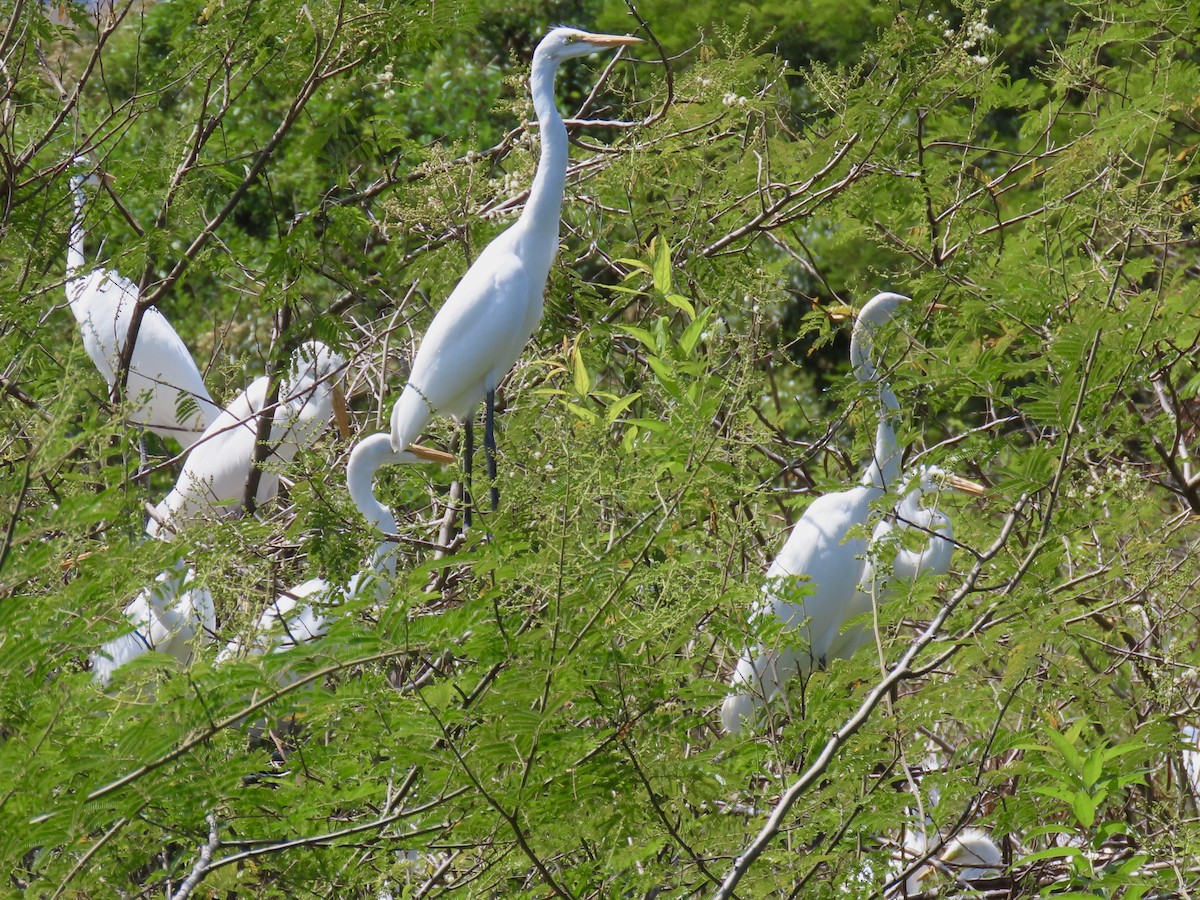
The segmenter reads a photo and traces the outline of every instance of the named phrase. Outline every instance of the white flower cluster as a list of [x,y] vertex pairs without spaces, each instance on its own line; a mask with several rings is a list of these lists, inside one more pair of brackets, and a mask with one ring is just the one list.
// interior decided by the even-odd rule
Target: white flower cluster
[[514,172],[506,172],[503,178],[502,185],[502,194],[507,197],[516,195],[524,189],[528,177],[523,174]]
[[[981,13],[979,18],[966,22],[961,37],[945,18],[935,12],[930,12],[927,17],[928,22],[943,29],[942,34],[947,41],[960,39],[962,49],[968,53],[978,47],[997,31],[986,23],[985,13]],[[984,66],[990,62],[989,57],[982,53],[978,53],[969,56],[970,60],[977,65]]]
[[727,107],[745,107],[748,101],[746,97],[738,95],[732,92],[726,92],[722,99],[722,104]]

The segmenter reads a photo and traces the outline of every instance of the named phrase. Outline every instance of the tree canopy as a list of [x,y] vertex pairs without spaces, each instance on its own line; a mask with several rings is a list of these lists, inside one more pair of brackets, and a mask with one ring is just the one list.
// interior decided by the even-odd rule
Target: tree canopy
[[[31,896],[498,897],[898,896],[914,872],[929,897],[969,892],[963,871],[903,852],[908,834],[925,832],[929,856],[968,825],[990,833],[1004,859],[974,881],[989,896],[1156,898],[1200,891],[1199,764],[1200,552],[1200,245],[1196,233],[1200,164],[1200,9],[1168,0],[756,4],[666,0],[309,0],[131,0],[46,4],[17,0],[0,18],[0,854],[6,892]],[[347,599],[322,638],[279,652],[217,660],[282,591],[316,577],[345,585],[380,541],[346,493],[348,443],[331,430],[284,468],[281,496],[247,514],[189,528],[172,544],[144,539],[145,513],[172,488],[184,457],[175,445],[130,425],[130,400],[96,373],[63,293],[75,157],[112,177],[86,210],[87,258],[125,275],[176,327],[222,407],[260,374],[280,381],[297,346],[318,339],[344,355],[355,440],[384,429],[425,328],[477,253],[521,212],[538,158],[538,132],[526,84],[531,49],[551,24],[642,36],[638,49],[565,63],[557,93],[573,139],[561,233],[540,328],[499,391],[500,505],[461,534],[461,468],[417,464],[381,470],[374,492],[398,519],[399,563],[385,601]],[[898,402],[905,471],[931,463],[986,485],[982,499],[941,494],[957,548],[948,573],[916,579],[857,622],[873,633],[865,648],[789,684],[756,727],[725,736],[717,713],[746,646],[797,638],[751,613],[788,529],[816,497],[857,485],[874,441],[876,405],[846,362],[852,312],[884,289],[915,298],[875,347]],[[98,647],[130,629],[125,606],[181,557],[214,598],[216,628],[188,662],[147,652],[98,686],[91,670]],[[461,428],[439,417],[424,443],[457,452]]]

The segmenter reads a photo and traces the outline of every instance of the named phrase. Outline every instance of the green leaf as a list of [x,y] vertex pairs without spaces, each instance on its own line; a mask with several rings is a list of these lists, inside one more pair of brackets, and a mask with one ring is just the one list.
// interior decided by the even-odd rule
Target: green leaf
[[1096,804],[1094,798],[1084,791],[1077,791],[1074,796],[1072,802],[1072,809],[1077,819],[1084,828],[1091,828],[1095,822]]
[[1047,728],[1044,733],[1059,754],[1069,766],[1073,773],[1079,773],[1083,764],[1083,757],[1068,738],[1051,728]]
[[681,392],[677,381],[670,367],[659,358],[652,356],[647,358],[647,363],[657,376],[658,380],[662,385],[671,395],[677,399],[681,399]]
[[641,392],[634,392],[618,399],[607,406],[605,419],[607,424],[612,424],[619,417],[621,413],[642,396]]
[[588,394],[591,384],[589,376],[578,341],[572,348],[571,354],[574,388],[579,395],[584,396]]
[[707,326],[711,318],[712,308],[708,308],[700,316],[695,318],[681,336],[679,341],[679,345],[685,356],[690,356],[693,350]]
[[1102,749],[1098,748],[1091,751],[1084,762],[1081,773],[1084,786],[1090,788],[1096,784],[1100,777],[1102,772],[1104,760],[1104,753]]
[[685,297],[676,293],[667,293],[664,298],[668,304],[681,310],[688,316],[689,320],[694,320],[696,315],[695,306]]
[[1086,858],[1081,848],[1066,846],[1058,846],[1036,851],[1020,858],[1014,864],[1019,867],[1023,867],[1037,861],[1052,859]]
[[659,349],[656,341],[654,337],[648,330],[634,326],[624,325],[620,328],[635,338],[653,353],[657,353]]
[[654,239],[654,254],[653,279],[655,290],[665,296],[671,293],[672,283],[672,270],[671,249],[669,243],[660,235]]
[[594,424],[600,420],[598,414],[579,405],[573,402],[568,401],[565,405],[569,411],[588,424]]

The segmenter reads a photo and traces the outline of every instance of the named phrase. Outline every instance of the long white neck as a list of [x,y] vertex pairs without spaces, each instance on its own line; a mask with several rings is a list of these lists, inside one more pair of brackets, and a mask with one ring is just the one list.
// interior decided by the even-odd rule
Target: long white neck
[[384,534],[394,534],[397,527],[396,521],[390,510],[377,500],[373,491],[373,480],[378,469],[383,465],[410,462],[413,457],[410,453],[393,451],[390,444],[390,433],[376,433],[365,438],[354,447],[347,464],[347,483],[351,498],[368,523]]
[[891,489],[898,482],[900,457],[895,434],[895,415],[899,409],[898,401],[889,384],[881,378],[872,356],[874,334],[878,327],[891,320],[897,307],[909,298],[896,294],[885,293],[878,295],[865,305],[855,322],[851,337],[850,358],[853,373],[860,384],[873,384],[878,403],[876,436],[872,460],[862,478],[862,483],[883,490]]
[[74,197],[74,213],[70,227],[67,253],[66,276],[69,279],[76,277],[84,267],[84,244],[85,234],[83,226],[84,211],[86,203],[86,196],[82,186],[84,179],[80,176],[73,176],[70,180],[70,184]]
[[554,86],[558,65],[557,61],[535,54],[530,81],[532,98],[540,129],[541,154],[529,198],[518,223],[527,232],[536,237],[534,246],[550,251],[543,261],[547,273],[557,251],[561,211],[568,158],[568,139],[566,129],[555,103]]

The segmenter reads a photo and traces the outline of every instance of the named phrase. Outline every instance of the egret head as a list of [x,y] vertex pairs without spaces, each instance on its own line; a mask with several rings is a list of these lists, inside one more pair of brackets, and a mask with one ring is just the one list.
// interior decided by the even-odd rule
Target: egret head
[[986,488],[982,485],[948,472],[936,466],[919,466],[905,480],[904,492],[918,490],[922,493],[939,493],[948,489],[977,496],[986,493]]
[[608,49],[615,49],[623,46],[641,43],[640,39],[629,36],[620,36],[604,34],[595,34],[569,27],[558,27],[551,30],[539,43],[534,54],[535,65],[538,60],[545,60],[556,64],[566,59]]

